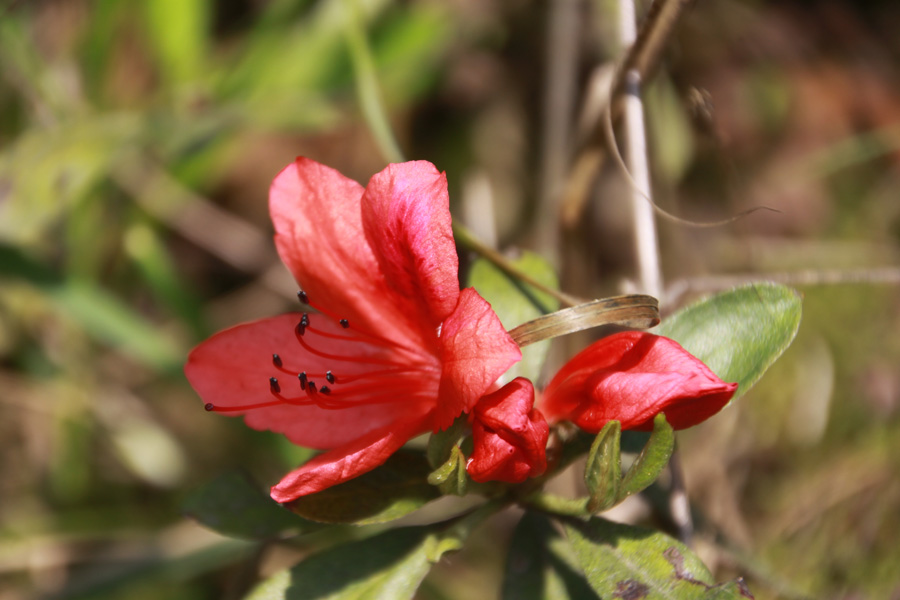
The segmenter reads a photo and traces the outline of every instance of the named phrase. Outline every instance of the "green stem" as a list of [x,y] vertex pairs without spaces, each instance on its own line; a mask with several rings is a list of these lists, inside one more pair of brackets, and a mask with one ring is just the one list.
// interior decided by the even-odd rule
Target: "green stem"
[[357,92],[363,115],[376,141],[381,153],[388,162],[395,163],[403,162],[404,158],[393,132],[387,117],[378,83],[375,65],[366,36],[357,2],[353,0],[344,0],[344,6],[346,11],[345,32],[356,81]]

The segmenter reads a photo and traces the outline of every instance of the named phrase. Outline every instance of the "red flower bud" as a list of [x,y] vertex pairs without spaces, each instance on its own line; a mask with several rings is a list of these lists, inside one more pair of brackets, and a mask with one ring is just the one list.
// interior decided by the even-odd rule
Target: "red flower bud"
[[507,384],[499,390],[481,398],[473,410],[473,433],[474,451],[467,465],[467,472],[477,482],[496,481],[519,483],[543,473],[546,468],[546,448],[549,432],[549,427],[541,412],[534,408],[534,390],[530,381],[520,377]]
[[677,430],[693,426],[707,419],[726,405],[737,388],[737,383],[725,383],[704,364],[671,339],[643,332],[631,331],[608,336],[591,345],[573,358],[557,373],[544,392],[541,409],[550,421],[570,420],[587,432],[596,433],[609,421],[620,420],[623,429],[651,430],[654,416],[663,411],[669,423]]

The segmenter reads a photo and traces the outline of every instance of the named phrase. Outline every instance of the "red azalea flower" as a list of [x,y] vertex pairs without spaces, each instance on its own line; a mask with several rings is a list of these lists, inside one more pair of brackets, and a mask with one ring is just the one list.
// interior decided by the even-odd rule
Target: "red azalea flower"
[[281,503],[333,486],[377,467],[413,436],[447,427],[460,413],[468,411],[521,354],[488,303],[472,289],[459,290],[457,257],[451,229],[446,177],[427,162],[395,163],[373,177],[365,189],[336,171],[308,159],[299,158],[276,177],[270,191],[270,209],[278,252],[304,291],[299,296],[317,313],[289,314],[240,325],[214,335],[191,352],[184,372],[210,411],[242,416],[250,427],[281,432],[298,445],[328,450],[283,478],[270,492]]
[[608,421],[619,420],[623,430],[633,429],[652,430],[652,420],[659,412],[664,412],[669,423],[676,431],[693,426],[709,418],[727,404],[737,388],[737,383],[724,383],[702,362],[693,356],[673,340],[643,332],[631,331],[611,335],[596,342],[571,359],[556,375],[544,391],[541,409],[550,421],[570,420],[587,432],[598,433]]
[[529,380],[519,377],[497,391],[482,398],[475,406],[473,413],[473,453],[466,466],[468,474],[477,482],[496,481],[518,483],[542,474],[546,468],[546,447],[549,431],[549,426],[540,411],[534,408],[534,388]]

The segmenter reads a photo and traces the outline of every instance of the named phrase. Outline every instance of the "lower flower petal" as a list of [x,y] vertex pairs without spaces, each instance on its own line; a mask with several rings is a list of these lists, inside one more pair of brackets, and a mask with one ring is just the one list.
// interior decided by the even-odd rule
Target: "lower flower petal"
[[[231,327],[216,334],[191,351],[185,369],[186,377],[202,399],[227,416],[242,416],[251,428],[282,433],[298,445],[321,449],[334,448],[350,442],[403,416],[420,414],[435,402],[433,397],[437,389],[437,376],[410,370],[406,354],[395,355],[390,350],[373,344],[365,337],[354,338],[354,328],[346,329],[319,314],[308,315],[311,324],[303,339],[315,350],[347,359],[337,360],[316,354],[299,344],[294,330],[302,315],[291,313]],[[294,373],[307,371],[310,380],[332,387],[330,396],[319,395],[320,405],[312,403]],[[370,386],[383,396],[383,402],[359,402],[367,398],[345,398],[345,390]],[[404,369],[408,372],[396,376],[395,381],[365,376],[373,370],[388,372]],[[426,390],[421,394],[392,393],[406,380]],[[277,377],[282,397],[297,399],[301,402],[278,402],[273,395],[269,378]],[[337,378],[334,384],[325,380],[326,371],[332,371]],[[278,354],[282,367],[273,364],[273,354]],[[376,361],[393,362],[396,366],[372,363]],[[344,401],[347,408],[337,408]]]
[[399,449],[410,439],[427,429],[428,414],[413,418],[401,419],[373,431],[349,443],[319,455],[285,476],[279,483],[271,488],[271,497],[279,502],[286,503],[303,496],[323,490],[361,475],[383,464],[389,456]]

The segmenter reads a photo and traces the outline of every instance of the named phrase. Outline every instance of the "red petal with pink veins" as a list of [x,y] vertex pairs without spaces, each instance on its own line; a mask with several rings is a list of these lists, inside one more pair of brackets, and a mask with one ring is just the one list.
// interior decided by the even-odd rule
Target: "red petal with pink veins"
[[[357,337],[352,328],[347,331],[321,315],[309,314],[310,325],[303,339],[317,351],[347,357],[343,360],[322,357],[309,351],[298,343],[293,330],[301,315],[294,313],[235,326],[213,336],[192,350],[185,368],[187,378],[203,400],[230,415],[242,415],[251,428],[283,433],[293,442],[303,446],[324,449],[340,446],[412,415],[419,415],[434,406],[438,386],[439,368],[433,356],[431,364],[421,364],[416,357],[395,348],[380,346],[367,339],[335,339],[322,334]],[[331,388],[331,395],[318,394],[317,398],[333,405],[348,404],[344,409],[324,408],[314,405],[299,406],[280,402],[271,394],[268,377],[277,376],[283,397],[308,400],[308,396],[301,388],[295,373],[305,370],[318,386],[327,385]],[[326,383],[325,373],[329,369],[338,377],[334,384]],[[280,355],[284,372],[273,365],[272,353]],[[227,410],[236,407],[251,407],[239,410]]]
[[521,358],[521,352],[518,346],[507,333],[488,302],[481,297],[472,287],[461,291],[457,308],[443,323],[440,336],[443,367],[434,430],[446,429],[461,412],[468,412],[506,370]]
[[597,433],[609,420],[620,420],[623,429],[649,429],[656,414],[665,412],[668,422],[676,429],[683,429],[700,423],[724,407],[737,388],[737,384],[723,382],[704,364],[671,339],[642,332],[624,332],[601,339],[574,357],[557,373],[544,392],[541,409],[550,421],[570,420],[586,431]]
[[426,415],[397,420],[344,445],[317,456],[299,468],[286,475],[277,485],[271,488],[271,497],[280,503],[289,502],[307,494],[318,492],[363,474],[383,464],[387,458],[423,429],[427,420]]
[[270,189],[269,206],[276,233],[275,243],[282,260],[308,295],[313,306],[330,313],[334,319],[347,318],[355,328],[395,340],[419,338],[419,330],[410,328],[396,304],[396,300],[367,241],[362,223],[361,202],[364,191],[362,186],[331,168],[301,157],[281,171],[274,180]]
[[390,286],[401,300],[403,312],[433,330],[453,311],[459,297],[458,260],[452,232],[446,176],[425,160],[391,165],[371,178],[362,200],[362,216],[366,237]]

